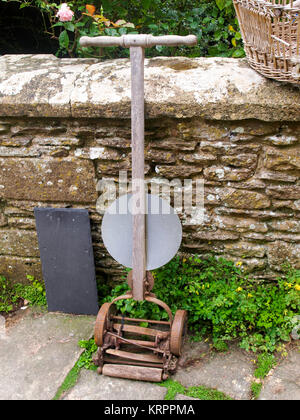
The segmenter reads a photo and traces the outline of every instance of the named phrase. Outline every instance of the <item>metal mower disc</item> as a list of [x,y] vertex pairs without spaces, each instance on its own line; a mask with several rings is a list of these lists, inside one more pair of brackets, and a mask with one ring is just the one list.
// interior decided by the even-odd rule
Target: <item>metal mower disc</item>
[[[164,265],[174,257],[180,246],[182,238],[182,227],[178,216],[168,202],[157,196],[147,194],[148,206],[148,213],[146,216],[146,225],[147,237],[146,241],[147,255],[147,259],[146,270],[152,270]],[[133,247],[132,230],[133,216],[131,212],[131,202],[132,194],[122,196],[114,202],[113,202],[104,215],[102,225],[102,239],[108,251],[116,261],[127,267],[132,268],[132,251]],[[118,213],[119,209],[123,209],[124,214]]]

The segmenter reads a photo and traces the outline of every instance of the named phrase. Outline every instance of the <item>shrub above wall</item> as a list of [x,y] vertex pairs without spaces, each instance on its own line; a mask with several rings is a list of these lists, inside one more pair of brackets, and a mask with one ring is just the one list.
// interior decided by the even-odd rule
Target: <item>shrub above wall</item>
[[[184,234],[181,252],[187,254],[213,254],[230,258],[253,276],[274,278],[286,261],[300,269],[300,89],[265,79],[248,67],[246,61],[220,58],[204,59],[178,58],[146,59],[145,71],[146,109],[146,178],[180,178],[205,179],[205,217],[202,225],[187,225],[182,214]],[[0,273],[12,281],[21,281],[30,275],[41,278],[39,255],[33,213],[34,206],[78,207],[89,208],[91,216],[97,274],[117,280],[123,269],[108,255],[102,243],[100,227],[102,216],[96,212],[96,202],[101,193],[97,188],[97,182],[103,178],[118,178],[119,169],[130,170],[130,66],[128,60],[107,61],[58,59],[53,56],[41,55],[37,56],[5,56],[0,59],[0,218]]]
[[155,35],[169,34],[180,35],[195,34],[198,39],[198,45],[192,48],[180,47],[167,47],[159,46],[147,49],[147,56],[188,56],[192,57],[205,56],[243,57],[244,53],[241,36],[232,1],[228,0],[133,0],[129,2],[125,0],[110,0],[92,1],[88,4],[82,0],[76,0],[68,3],[68,12],[62,22],[57,15],[60,2],[45,2],[37,0],[26,1],[0,0],[0,20],[1,26],[10,35],[9,39],[0,39],[0,50],[3,54],[24,53],[54,53],[60,57],[89,57],[94,56],[108,58],[126,57],[129,53],[126,49],[114,47],[102,50],[98,48],[79,48],[79,38],[84,35],[91,36],[105,35],[118,36],[127,33],[151,33]]

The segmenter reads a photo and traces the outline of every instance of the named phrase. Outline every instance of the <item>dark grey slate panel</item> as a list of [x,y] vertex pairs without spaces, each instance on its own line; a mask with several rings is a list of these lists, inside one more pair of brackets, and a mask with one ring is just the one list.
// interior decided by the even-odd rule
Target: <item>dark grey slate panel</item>
[[46,287],[46,293],[49,311],[58,311],[75,314],[97,314],[98,310],[98,302],[94,260],[92,245],[90,223],[88,211],[84,209],[73,209],[35,208],[35,215],[43,274]]

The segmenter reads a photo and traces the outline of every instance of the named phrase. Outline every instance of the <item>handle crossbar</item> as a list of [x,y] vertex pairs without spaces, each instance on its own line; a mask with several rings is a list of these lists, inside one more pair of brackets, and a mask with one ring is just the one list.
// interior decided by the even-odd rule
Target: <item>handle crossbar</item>
[[119,37],[103,36],[93,37],[89,37],[85,36],[80,38],[80,45],[83,47],[95,46],[96,47],[102,47],[121,46],[127,48],[136,46],[137,47],[142,47],[146,48],[158,45],[163,46],[174,46],[185,45],[192,46],[197,44],[197,38],[195,35],[181,36],[172,35],[160,36],[155,36],[147,34],[131,34],[127,35],[123,35]]

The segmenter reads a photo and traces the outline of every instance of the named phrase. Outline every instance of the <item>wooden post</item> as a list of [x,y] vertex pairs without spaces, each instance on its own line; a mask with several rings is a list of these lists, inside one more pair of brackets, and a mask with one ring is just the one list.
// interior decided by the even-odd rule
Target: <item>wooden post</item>
[[145,196],[144,173],[144,79],[144,48],[139,46],[130,46],[131,72],[131,109],[132,131],[132,175],[133,197],[133,253],[132,258],[133,280],[132,294],[134,299],[140,301],[144,299],[144,279],[146,275],[146,235]]

